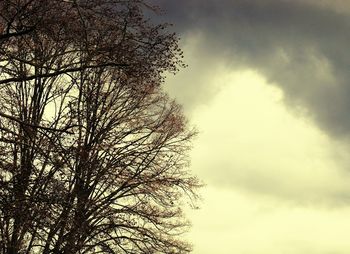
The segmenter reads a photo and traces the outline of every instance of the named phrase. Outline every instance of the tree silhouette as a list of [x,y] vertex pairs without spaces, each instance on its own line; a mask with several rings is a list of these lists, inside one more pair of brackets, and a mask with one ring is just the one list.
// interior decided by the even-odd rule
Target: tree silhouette
[[178,237],[188,225],[180,210],[184,194],[191,202],[196,199],[195,189],[201,185],[186,169],[188,163],[187,154],[194,131],[188,129],[180,107],[163,92],[161,86],[164,72],[175,72],[182,64],[176,36],[167,32],[166,25],[154,25],[144,17],[144,11],[158,11],[141,0],[0,0],[0,249],[3,253],[186,253],[192,250],[189,245]]

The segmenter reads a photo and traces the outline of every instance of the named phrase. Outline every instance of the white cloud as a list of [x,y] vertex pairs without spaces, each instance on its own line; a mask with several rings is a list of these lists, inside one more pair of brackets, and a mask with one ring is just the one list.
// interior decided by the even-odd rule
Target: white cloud
[[311,202],[340,203],[347,202],[350,195],[349,176],[346,170],[346,150],[331,140],[314,125],[302,117],[302,113],[298,114],[290,112],[282,103],[283,97],[281,90],[267,84],[265,80],[254,71],[227,74],[216,79],[222,89],[209,105],[204,105],[194,112],[192,120],[199,126],[200,133],[192,154],[193,169],[209,184],[220,186],[224,185],[266,195],[270,195],[298,202]]
[[348,231],[350,227],[349,207],[333,210],[311,207],[293,206],[267,198],[258,198],[235,190],[222,188],[220,189],[209,187],[204,190],[205,201],[202,208],[189,213],[193,224],[192,230],[188,236],[194,245],[194,254],[229,254],[233,253],[242,254],[342,254],[350,253],[350,244],[348,240]]
[[350,252],[350,244],[347,238],[347,233],[350,226],[349,207],[350,188],[348,183],[350,179],[346,167],[347,162],[346,148],[331,140],[311,122],[302,117],[304,113],[290,112],[283,103],[283,95],[282,91],[268,84],[264,78],[254,71],[248,70],[243,72],[223,73],[212,80],[209,84],[220,88],[210,102],[197,107],[192,114],[192,121],[197,125],[201,132],[194,145],[191,168],[207,185],[203,190],[203,202],[200,210],[189,211],[189,218],[194,225],[188,236],[189,240],[194,243],[194,254],[282,254],[344,254]]

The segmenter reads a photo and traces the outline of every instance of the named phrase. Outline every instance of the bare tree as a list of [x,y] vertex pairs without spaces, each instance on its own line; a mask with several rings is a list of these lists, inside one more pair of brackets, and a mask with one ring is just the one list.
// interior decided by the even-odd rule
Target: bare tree
[[0,0],[0,206],[0,252],[9,254],[20,253],[186,253],[191,250],[190,246],[178,238],[188,225],[182,214],[181,209],[184,194],[191,203],[196,198],[195,189],[201,185],[186,169],[188,163],[187,154],[194,131],[188,129],[180,107],[166,96],[161,87],[164,72],[174,72],[183,64],[175,35],[167,32],[166,25],[155,25],[145,19],[143,13],[154,9],[141,0]]

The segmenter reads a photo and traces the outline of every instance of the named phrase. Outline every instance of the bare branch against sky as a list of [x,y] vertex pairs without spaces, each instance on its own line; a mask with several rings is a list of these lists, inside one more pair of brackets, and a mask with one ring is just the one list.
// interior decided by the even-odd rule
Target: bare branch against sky
[[162,88],[164,73],[176,73],[183,65],[177,37],[167,30],[167,25],[150,23],[144,16],[144,10],[153,11],[144,1],[94,0],[81,1],[23,0],[18,1],[4,0],[0,2],[0,229],[0,252],[5,254],[34,253],[187,253],[191,251],[191,245],[179,236],[187,230],[189,224],[182,214],[183,202],[194,204],[197,197],[195,189],[200,186],[199,181],[188,172],[188,151],[195,132],[188,127],[180,106],[166,95]]

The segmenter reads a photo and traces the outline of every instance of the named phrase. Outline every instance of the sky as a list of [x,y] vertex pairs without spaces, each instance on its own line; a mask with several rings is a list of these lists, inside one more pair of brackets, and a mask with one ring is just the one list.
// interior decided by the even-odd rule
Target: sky
[[350,65],[350,1],[345,0],[154,0],[165,12],[161,18],[175,25],[171,28],[179,35],[188,68],[182,70],[175,76],[168,77],[165,85],[168,92],[181,104],[192,125],[197,127],[199,134],[193,143],[190,170],[207,185],[201,190],[200,210],[188,210],[188,217],[192,223],[192,229],[186,236],[193,244],[195,254],[350,254],[350,242],[348,238],[350,227],[350,73],[347,69]]

